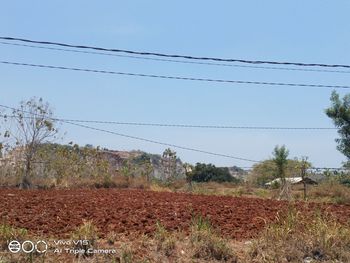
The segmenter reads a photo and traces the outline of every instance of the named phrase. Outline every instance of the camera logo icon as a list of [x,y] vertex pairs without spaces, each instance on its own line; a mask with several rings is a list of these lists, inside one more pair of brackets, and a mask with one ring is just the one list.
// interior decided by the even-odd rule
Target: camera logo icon
[[21,245],[18,241],[14,240],[12,241],[8,244],[8,248],[10,252],[14,253],[18,253],[21,249]]
[[46,252],[48,248],[48,245],[45,241],[41,240],[40,240],[35,243],[29,240],[23,241],[21,244],[20,242],[16,240],[9,241],[8,248],[11,253],[17,253],[21,251],[28,254],[28,253],[32,253],[34,250],[38,253],[44,253]]

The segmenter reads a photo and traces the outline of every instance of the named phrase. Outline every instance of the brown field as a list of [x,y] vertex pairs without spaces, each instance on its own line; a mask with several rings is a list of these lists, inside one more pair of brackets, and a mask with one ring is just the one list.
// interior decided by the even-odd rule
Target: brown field
[[[60,237],[66,237],[86,220],[92,221],[97,228],[102,238],[112,231],[125,235],[153,234],[158,221],[168,230],[176,230],[188,232],[192,217],[199,214],[209,218],[212,223],[224,236],[240,240],[256,237],[264,228],[268,224],[276,219],[276,215],[288,209],[288,203],[269,199],[187,194],[183,193],[157,192],[138,190],[99,189],[94,190],[88,189],[62,190],[29,190],[1,189],[0,194],[0,217],[3,223],[16,227],[27,229],[31,234],[36,235]],[[350,205],[321,204],[297,202],[294,206],[303,213],[328,212],[340,222],[346,223],[350,215]]]

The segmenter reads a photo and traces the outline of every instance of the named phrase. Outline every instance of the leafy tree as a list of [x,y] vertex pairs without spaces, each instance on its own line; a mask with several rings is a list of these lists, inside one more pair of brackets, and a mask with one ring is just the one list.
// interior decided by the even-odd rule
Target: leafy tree
[[128,185],[130,184],[130,177],[133,177],[134,176],[133,172],[134,168],[131,163],[130,160],[125,160],[123,163],[123,165],[121,169],[121,172],[122,174],[125,178]]
[[272,160],[265,160],[254,165],[251,173],[249,177],[249,181],[259,186],[265,186],[265,184],[276,178],[277,172],[277,168],[275,162]]
[[231,175],[227,167],[224,168],[218,167],[212,164],[197,163],[191,173],[192,180],[198,182],[207,182],[211,181],[222,182],[238,182],[239,180],[231,176]]
[[[271,160],[266,160],[258,163],[254,165],[252,170],[249,176],[249,181],[259,186],[265,186],[265,184],[276,178],[280,178],[279,172],[276,164],[274,160],[270,159]],[[307,168],[311,168],[311,163],[303,159],[299,160],[296,158],[294,159],[287,159],[287,163],[285,169],[285,177],[292,177],[301,176],[301,171],[302,167],[306,166]]]
[[280,147],[277,145],[274,149],[273,154],[274,156],[273,161],[275,162],[277,169],[277,176],[282,179],[281,180],[281,190],[279,195],[279,199],[285,199],[290,200],[291,196],[291,190],[290,183],[287,182],[285,178],[286,178],[286,168],[288,161],[287,157],[288,159],[289,152],[284,145]]
[[280,147],[278,145],[274,148],[273,155],[274,156],[273,160],[277,168],[277,175],[280,179],[281,178],[283,184],[285,181],[286,173],[286,169],[288,161],[287,157],[288,159],[289,152],[284,145]]
[[185,170],[186,181],[187,181],[189,188],[190,191],[192,191],[193,172],[194,167],[192,167],[194,166],[188,163],[184,163],[183,166]]
[[37,160],[44,163],[45,168],[44,172],[45,178],[49,175],[55,179],[55,185],[60,185],[67,186],[68,182],[73,183],[77,181],[85,182],[85,179],[92,179],[96,186],[110,187],[113,183],[112,182],[110,164],[98,147],[97,148],[88,146],[82,147],[71,142],[69,145],[65,145],[50,143],[41,144],[38,148]]
[[338,133],[341,137],[336,139],[337,144],[338,144],[337,148],[341,153],[345,155],[349,163],[350,159],[350,94],[345,95],[341,100],[339,94],[335,91],[333,91],[330,98],[331,102],[331,106],[325,110],[326,115],[333,120],[334,125],[338,128]]
[[141,173],[141,177],[145,178],[148,184],[151,180],[151,177],[154,171],[154,168],[152,164],[152,155],[144,152],[142,152],[142,154],[132,159],[132,162],[134,166],[138,168],[137,170]]
[[176,176],[176,165],[177,159],[176,152],[171,150],[170,148],[167,148],[163,153],[161,162],[163,170],[164,180],[170,180],[175,178]]
[[5,124],[6,124],[8,120],[8,116],[5,113],[5,112],[0,109],[0,158],[4,157],[3,156],[3,153],[9,150],[10,146],[9,141],[10,134]]
[[42,143],[50,141],[54,139],[58,131],[55,126],[55,120],[52,118],[53,114],[49,104],[44,102],[42,98],[33,98],[29,100],[21,102],[19,108],[12,111],[13,116],[12,121],[15,127],[9,131],[11,137],[15,139],[15,144],[20,147],[23,151],[25,167],[23,176],[22,177],[21,188],[31,188],[31,180],[30,180],[33,164],[39,147]]

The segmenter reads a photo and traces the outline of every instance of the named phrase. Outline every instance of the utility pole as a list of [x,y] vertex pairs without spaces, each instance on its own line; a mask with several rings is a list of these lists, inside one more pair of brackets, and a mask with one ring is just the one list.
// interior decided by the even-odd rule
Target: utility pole
[[303,183],[304,188],[303,189],[303,196],[305,201],[307,198],[307,188],[305,179],[307,175],[307,167],[308,169],[307,160],[309,158],[305,157],[302,157],[301,162],[301,175]]

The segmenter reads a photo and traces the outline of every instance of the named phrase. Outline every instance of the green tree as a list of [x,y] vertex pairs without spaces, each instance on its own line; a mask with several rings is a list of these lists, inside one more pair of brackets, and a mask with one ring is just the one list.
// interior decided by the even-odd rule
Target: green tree
[[273,155],[274,156],[273,160],[277,168],[277,175],[280,179],[281,178],[283,184],[285,182],[286,172],[286,167],[287,167],[289,151],[287,149],[284,145],[280,147],[278,145],[274,148]]
[[126,180],[128,187],[130,184],[130,177],[133,177],[133,173],[134,167],[132,167],[132,165],[130,161],[131,160],[126,160],[123,162],[123,166],[121,168],[121,172],[124,177]]
[[279,199],[285,199],[290,200],[291,196],[291,189],[290,185],[291,184],[286,181],[286,167],[287,167],[289,151],[287,149],[284,145],[280,147],[278,145],[274,148],[273,155],[274,156],[273,161],[275,162],[277,169],[277,176],[282,179],[281,180],[281,190],[279,195]]
[[176,165],[177,159],[176,152],[171,150],[170,148],[167,148],[163,153],[161,161],[163,172],[163,176],[164,176],[163,180],[170,180],[174,179],[177,175],[176,172]]
[[[279,178],[279,173],[276,164],[273,159],[269,159],[271,160],[265,160],[261,162],[254,165],[252,170],[249,176],[249,181],[256,185],[261,186],[266,186],[264,185],[274,179]],[[302,160],[294,159],[288,159],[287,162],[285,172],[285,177],[293,177],[300,176],[300,171],[302,166],[303,168]],[[307,168],[311,167],[311,163],[307,161]]]
[[333,120],[334,125],[338,128],[338,133],[341,137],[336,139],[337,144],[337,148],[341,153],[345,155],[349,163],[350,160],[350,94],[345,95],[341,100],[339,94],[335,91],[333,91],[330,98],[331,102],[331,106],[325,110],[326,115]]
[[83,183],[87,181],[92,182],[99,187],[109,187],[113,185],[110,168],[110,164],[99,147],[88,146],[82,147],[72,142],[68,145],[64,145],[51,143],[46,143],[42,144],[38,147],[37,160],[45,164],[44,176],[46,177],[50,176],[54,178],[54,185],[67,186],[75,182],[79,182]]
[[215,165],[211,164],[197,163],[191,173],[192,180],[198,182],[207,182],[211,181],[222,182],[238,182],[239,180],[231,176],[231,175],[227,167],[216,167]]

